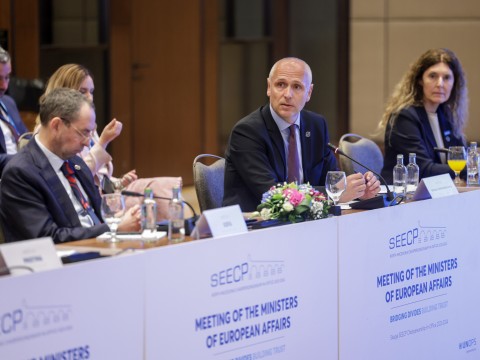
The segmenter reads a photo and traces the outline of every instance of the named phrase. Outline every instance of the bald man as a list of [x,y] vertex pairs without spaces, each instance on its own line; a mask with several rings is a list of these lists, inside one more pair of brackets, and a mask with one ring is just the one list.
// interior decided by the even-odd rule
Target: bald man
[[[239,204],[243,212],[255,211],[262,199],[262,195],[272,186],[278,183],[295,181],[299,183],[309,183],[314,186],[324,186],[327,172],[338,168],[335,157],[327,146],[329,139],[326,121],[321,115],[305,110],[304,106],[310,99],[313,90],[312,73],[308,64],[299,58],[283,58],[274,64],[267,79],[267,95],[270,100],[269,104],[258,109],[238,122],[232,130],[226,152],[226,163],[223,206]],[[347,189],[339,200],[343,202],[358,198],[365,199],[375,196],[380,191],[380,183],[370,171],[364,174],[354,174],[347,177]],[[290,147],[292,152],[289,156]]]

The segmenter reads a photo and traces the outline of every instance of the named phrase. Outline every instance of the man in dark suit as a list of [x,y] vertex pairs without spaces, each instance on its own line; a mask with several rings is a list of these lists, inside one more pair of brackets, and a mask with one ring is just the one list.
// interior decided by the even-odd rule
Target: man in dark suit
[[[95,185],[90,170],[81,158],[76,156],[89,142],[96,127],[93,104],[78,91],[64,88],[54,90],[45,97],[40,105],[40,116],[41,126],[39,132],[7,165],[2,178],[0,192],[1,199],[0,216],[4,227],[6,242],[51,236],[55,243],[91,238],[110,230],[102,220],[100,206],[101,201],[98,189]],[[139,229],[139,206],[128,211],[119,225],[119,231],[135,231]],[[66,166],[74,174],[67,174]]]
[[[226,152],[226,163],[223,206],[239,204],[243,212],[255,211],[262,199],[262,194],[275,184],[294,181],[301,183],[309,182],[312,186],[324,186],[327,171],[337,170],[336,158],[327,146],[329,139],[326,121],[322,116],[302,109],[310,99],[313,89],[311,68],[303,61],[296,58],[283,58],[273,65],[267,80],[267,94],[270,99],[270,104],[262,107],[238,122],[232,130]],[[380,191],[380,183],[370,171],[364,174],[354,174],[347,177],[347,190],[342,194],[341,201],[348,201],[358,198],[370,198]],[[289,146],[293,155],[289,156]],[[291,138],[296,139],[292,144]]]
[[12,68],[11,65],[11,59],[9,53],[0,47],[0,177],[6,164],[17,152],[17,141],[20,135],[28,131],[21,119],[20,115],[14,100],[9,96],[4,94],[8,88]]

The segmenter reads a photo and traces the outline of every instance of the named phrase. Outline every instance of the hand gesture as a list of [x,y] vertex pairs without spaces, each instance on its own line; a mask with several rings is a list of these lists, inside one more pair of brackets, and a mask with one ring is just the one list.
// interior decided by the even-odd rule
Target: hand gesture
[[371,198],[375,196],[379,193],[380,189],[380,182],[373,173],[369,171],[369,172],[365,173],[364,176],[366,188],[363,196],[361,196],[361,199],[366,199]]
[[108,144],[118,136],[120,135],[123,126],[121,122],[117,121],[114,117],[111,122],[106,125],[101,134],[99,140],[99,144],[104,148],[106,148]]
[[124,188],[134,181],[138,179],[138,177],[136,173],[136,171],[135,169],[130,171],[129,172],[122,176],[120,180],[121,184],[123,187]]
[[340,198],[340,202],[348,202],[361,197],[365,195],[366,186],[364,176],[360,173],[355,173],[347,176],[347,187],[345,191]]

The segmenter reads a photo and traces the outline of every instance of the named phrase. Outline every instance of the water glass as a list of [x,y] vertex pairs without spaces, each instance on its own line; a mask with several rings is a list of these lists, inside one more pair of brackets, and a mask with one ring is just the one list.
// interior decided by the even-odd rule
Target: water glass
[[326,192],[334,203],[334,206],[336,206],[342,194],[345,190],[347,186],[346,176],[345,172],[341,171],[329,171],[327,174],[325,184],[326,188]]
[[117,242],[116,232],[117,234],[118,225],[121,221],[122,218],[125,213],[125,205],[124,196],[119,193],[103,194],[102,196],[101,211],[103,218],[109,227],[110,229],[110,242]]

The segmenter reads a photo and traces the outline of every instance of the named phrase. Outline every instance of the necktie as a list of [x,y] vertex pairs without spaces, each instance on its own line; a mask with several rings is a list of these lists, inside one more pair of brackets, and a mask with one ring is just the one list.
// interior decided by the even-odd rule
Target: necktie
[[288,140],[288,144],[287,173],[287,182],[295,182],[300,181],[299,164],[299,160],[297,143],[296,130],[296,125],[294,124],[289,127],[290,132]]
[[94,223],[96,225],[101,223],[94,211],[90,206],[87,200],[84,196],[78,185],[77,180],[75,176],[72,168],[68,161],[65,161],[61,168],[62,173],[64,174],[68,181],[76,198],[77,198],[87,214],[88,214]]
[[0,107],[2,111],[0,111],[0,118],[9,128],[16,142],[18,143],[19,135],[19,133],[14,123],[9,116],[6,107],[2,101],[0,101]]

